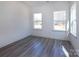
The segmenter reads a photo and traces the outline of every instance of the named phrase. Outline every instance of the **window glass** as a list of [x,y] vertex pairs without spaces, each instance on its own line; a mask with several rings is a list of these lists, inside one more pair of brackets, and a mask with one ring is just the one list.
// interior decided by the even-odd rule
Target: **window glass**
[[70,31],[75,37],[76,35],[76,4],[73,4],[71,8],[71,13],[70,26]]
[[36,13],[33,15],[34,19],[34,29],[42,29],[42,13]]
[[54,14],[54,30],[65,31],[65,27],[66,23],[65,24],[66,20],[66,11],[55,11]]

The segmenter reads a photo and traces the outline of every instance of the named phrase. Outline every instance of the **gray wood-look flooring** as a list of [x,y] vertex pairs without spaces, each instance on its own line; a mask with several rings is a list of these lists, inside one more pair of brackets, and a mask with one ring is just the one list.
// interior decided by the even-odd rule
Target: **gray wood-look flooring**
[[[46,38],[38,37],[34,36],[30,36],[28,37],[23,39],[8,45],[2,48],[0,48],[0,57],[64,57],[68,56],[69,53],[69,57],[70,56],[76,57],[77,55],[75,52],[74,48],[73,47],[69,41],[58,40]],[[68,51],[68,54],[67,53]]]

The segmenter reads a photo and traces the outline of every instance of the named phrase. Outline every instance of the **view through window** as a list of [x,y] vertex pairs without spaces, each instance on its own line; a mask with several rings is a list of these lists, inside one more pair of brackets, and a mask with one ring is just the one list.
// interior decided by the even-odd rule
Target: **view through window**
[[54,15],[54,30],[63,31],[65,31],[66,27],[65,29],[66,21],[66,11],[55,11],[53,15]]
[[36,13],[33,15],[34,19],[34,29],[42,29],[42,13]]

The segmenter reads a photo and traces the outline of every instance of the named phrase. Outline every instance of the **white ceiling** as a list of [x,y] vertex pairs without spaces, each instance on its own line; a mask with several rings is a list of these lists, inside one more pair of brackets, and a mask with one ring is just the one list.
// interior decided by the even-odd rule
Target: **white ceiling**
[[23,1],[24,4],[28,4],[30,6],[39,6],[47,4],[53,4],[62,2],[65,3],[70,3],[67,1]]

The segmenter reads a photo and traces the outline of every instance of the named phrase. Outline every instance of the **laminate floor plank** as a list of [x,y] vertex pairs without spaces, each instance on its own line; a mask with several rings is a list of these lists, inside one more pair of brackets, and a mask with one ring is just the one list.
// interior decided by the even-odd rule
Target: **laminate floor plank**
[[67,51],[69,56],[72,57],[70,56],[74,57],[78,56],[75,51],[72,45],[69,41],[59,40],[46,38],[34,36],[28,36],[30,37],[25,38],[10,44],[4,47],[0,48],[0,57],[66,57],[67,56],[64,50],[62,49],[65,49]]

